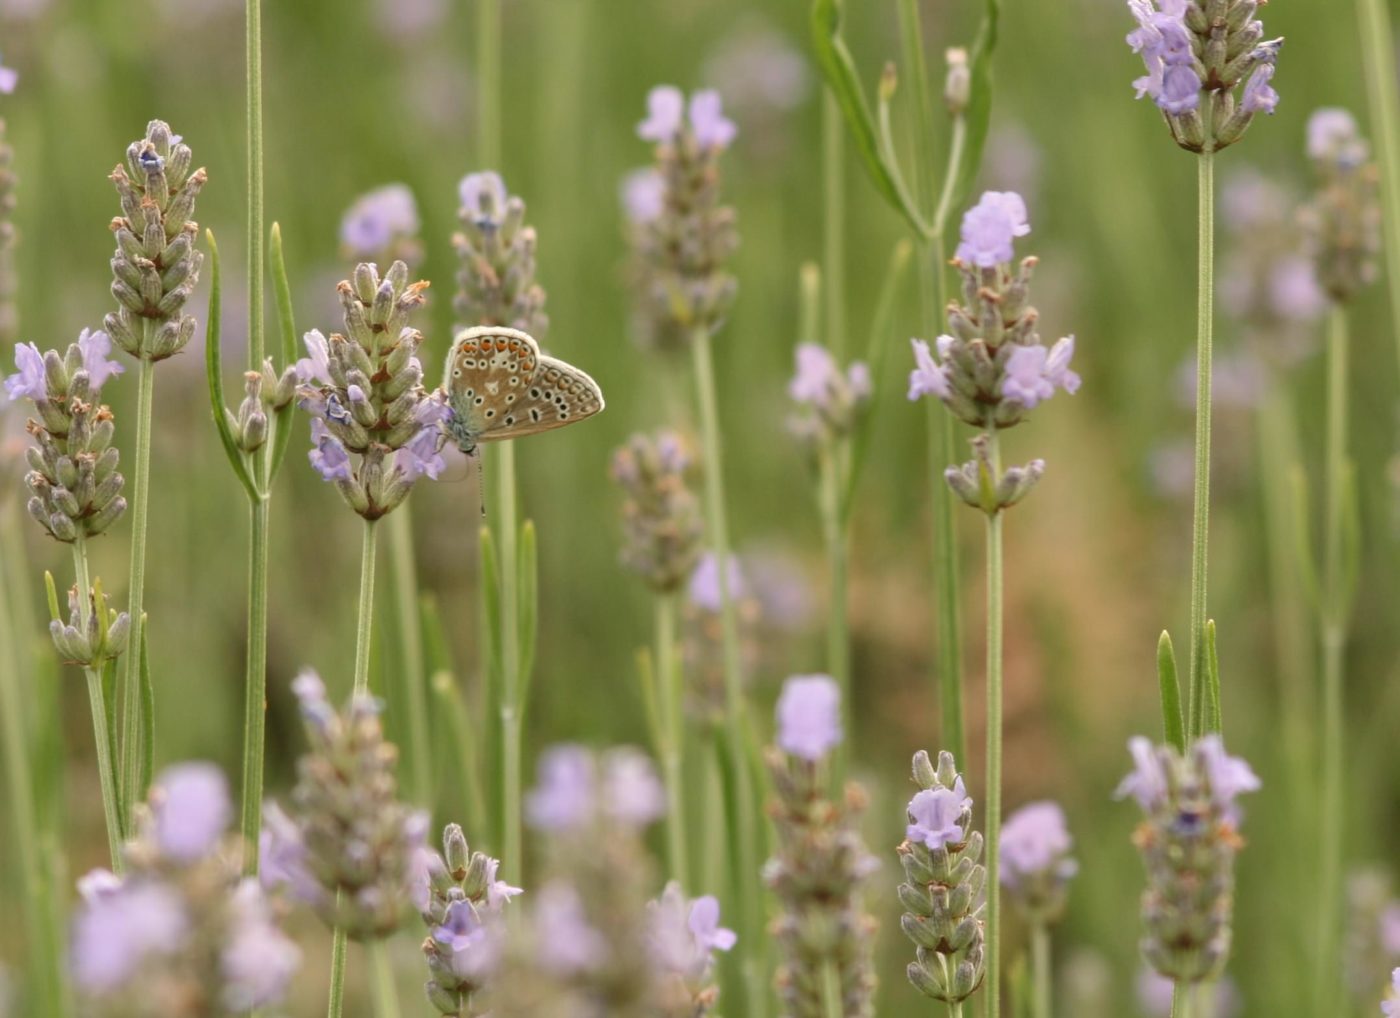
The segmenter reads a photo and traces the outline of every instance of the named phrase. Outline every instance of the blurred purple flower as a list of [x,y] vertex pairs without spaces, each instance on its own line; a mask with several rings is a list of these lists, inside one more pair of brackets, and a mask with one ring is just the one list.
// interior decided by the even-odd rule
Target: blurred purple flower
[[[933,395],[941,399],[947,398],[950,394],[946,369],[934,358],[927,341],[915,338],[911,340],[916,366],[910,373],[908,399],[912,401],[926,395]],[[944,348],[944,339],[951,341],[951,337],[939,337],[938,341],[940,350]]]
[[714,896],[704,896],[688,902],[676,881],[666,884],[662,896],[649,904],[649,946],[653,959],[663,971],[676,974],[689,982],[698,982],[704,979],[713,964],[713,951],[729,951],[737,941],[736,933],[719,925],[720,905]]
[[678,87],[666,85],[654,87],[647,95],[648,117],[637,125],[638,138],[660,144],[672,141],[683,127],[685,102],[684,95]]
[[1134,761],[1134,769],[1121,781],[1114,794],[1119,799],[1130,795],[1135,798],[1144,811],[1150,812],[1168,792],[1168,782],[1163,763],[1151,741],[1145,737],[1136,736],[1129,739],[1128,746]]
[[85,993],[96,994],[116,989],[134,975],[147,956],[172,952],[181,946],[188,924],[179,896],[172,888],[159,883],[143,883],[124,887],[86,903],[75,921],[71,949],[71,964],[75,982]]
[[78,880],[77,889],[82,900],[90,904],[101,898],[120,890],[123,885],[123,880],[111,871],[104,868],[98,868],[90,871]]
[[25,397],[37,402],[46,398],[47,392],[43,356],[35,344],[31,343],[16,344],[14,351],[17,372],[4,379],[4,387],[7,395],[12,401]]
[[1359,130],[1353,115],[1346,109],[1335,107],[1322,107],[1312,113],[1307,124],[1307,153],[1314,161],[1332,158],[1338,150],[1355,144],[1359,138]]
[[1400,1018],[1400,966],[1392,971],[1392,983],[1389,998],[1381,1003],[1381,1010],[1385,1018]]
[[259,878],[262,886],[269,890],[284,889],[299,901],[310,903],[317,901],[323,893],[321,886],[309,869],[307,863],[307,851],[300,830],[292,819],[275,802],[267,801],[263,808],[263,825],[259,838]]
[[488,858],[486,865],[485,879],[487,886],[487,908],[494,912],[500,910],[510,899],[523,893],[523,889],[510,885],[497,877],[498,869],[500,864],[498,859]]
[[125,372],[123,365],[107,358],[112,346],[110,338],[105,332],[99,330],[95,331],[84,328],[76,341],[81,352],[83,368],[88,374],[92,389],[98,390],[111,376]]
[[777,744],[783,751],[813,763],[822,759],[842,741],[843,733],[840,712],[840,691],[836,682],[828,675],[791,676],[785,682],[776,706],[777,728]]
[[[721,609],[721,599],[719,587],[719,571],[717,561],[713,553],[707,552],[702,555],[691,576],[688,590],[689,598],[694,605],[709,613],[718,613]],[[731,600],[739,600],[747,596],[746,586],[737,555],[730,555],[727,565],[726,578]]]
[[1193,748],[1204,768],[1205,776],[1213,798],[1222,811],[1228,816],[1236,811],[1235,799],[1240,794],[1256,791],[1262,787],[1262,783],[1246,761],[1239,757],[1228,756],[1220,735],[1212,734],[1198,739],[1194,744]]
[[1009,263],[1014,257],[1014,238],[1027,235],[1030,231],[1025,204],[1021,196],[1013,192],[1000,192],[988,191],[983,193],[977,205],[966,212],[962,220],[960,234],[961,240],[955,256],[968,265],[989,268],[1001,263]]
[[731,144],[737,133],[736,125],[724,116],[722,110],[722,100],[719,92],[712,90],[699,90],[692,95],[689,105],[689,118],[697,143],[703,148],[725,149]]
[[500,225],[509,196],[501,175],[494,171],[484,171],[467,175],[459,182],[459,193],[462,205],[480,226]]
[[240,884],[233,897],[233,925],[227,945],[222,950],[221,963],[225,980],[224,1005],[238,1014],[280,1001],[301,961],[301,951],[276,925],[261,888],[255,879],[247,878]]
[[319,418],[313,418],[311,422],[311,437],[313,446],[308,455],[310,463],[325,481],[350,480],[352,476],[348,451],[340,440],[331,433],[323,420]]
[[19,76],[17,70],[0,65],[0,94],[12,94],[18,83]]
[[1074,350],[1075,339],[1072,335],[1061,338],[1049,349],[1040,344],[1015,346],[1006,360],[1002,391],[1004,396],[1021,404],[1029,409],[1052,396],[1057,387],[1071,394],[1078,390],[1081,379],[1069,366]]
[[417,235],[421,225],[413,191],[405,184],[397,183],[383,186],[358,197],[342,217],[340,232],[341,243],[355,259],[367,259],[382,255],[395,239]]
[[1056,875],[1067,880],[1075,871],[1075,864],[1067,857],[1072,848],[1072,841],[1061,806],[1049,800],[1028,804],[1006,817],[1000,839],[1002,866],[1000,877],[1002,883],[1013,887],[1027,879],[1054,869]]
[[836,359],[826,347],[816,343],[803,342],[795,350],[796,374],[789,382],[788,393],[795,402],[809,404],[819,409],[829,409],[843,385],[849,388],[852,397],[858,400],[870,395],[871,381],[868,367],[862,361],[851,364],[844,379]]
[[623,178],[620,187],[620,198],[628,220],[637,225],[653,222],[661,216],[665,208],[666,188],[664,177],[654,167],[644,167],[632,171]]
[[575,829],[588,822],[594,814],[597,777],[594,757],[585,747],[575,744],[563,744],[548,748],[539,760],[537,785],[526,797],[525,808],[528,822],[538,829],[557,832]]
[[721,88],[727,105],[740,106],[743,110],[785,112],[796,109],[810,93],[811,73],[802,53],[782,33],[765,26],[756,30],[747,27],[731,35],[704,63],[703,78]]
[[1302,322],[1315,321],[1326,309],[1328,301],[1317,281],[1316,274],[1309,259],[1301,255],[1291,255],[1280,260],[1273,269],[1269,281],[1269,297],[1274,308],[1282,317]]
[[920,790],[912,799],[907,808],[910,820],[906,830],[906,838],[910,841],[923,844],[930,849],[936,849],[965,841],[965,835],[959,821],[968,801],[956,791],[942,787]]
[[608,945],[603,936],[589,924],[581,899],[572,887],[559,881],[553,881],[544,885],[535,897],[534,919],[537,928],[548,932],[546,944],[542,949],[540,961],[545,967],[560,975],[567,976],[595,969],[607,959]]
[[664,788],[650,759],[638,750],[626,748],[609,751],[604,759],[602,799],[603,809],[609,817],[623,824],[640,828],[651,824],[666,814],[667,802]]
[[169,858],[182,863],[191,863],[208,854],[222,838],[233,816],[227,782],[220,768],[208,763],[192,762],[169,767],[158,776],[152,798],[156,840],[162,852]]

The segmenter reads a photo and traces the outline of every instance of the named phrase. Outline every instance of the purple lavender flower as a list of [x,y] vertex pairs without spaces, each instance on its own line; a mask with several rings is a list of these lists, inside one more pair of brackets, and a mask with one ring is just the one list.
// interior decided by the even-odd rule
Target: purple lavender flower
[[420,430],[402,447],[395,453],[395,463],[398,469],[406,478],[413,480],[425,475],[433,480],[438,479],[442,470],[446,468],[446,462],[441,453],[443,445],[442,431],[434,425]]
[[1007,817],[1001,832],[1000,842],[1002,863],[1000,878],[1003,884],[1012,887],[1052,870],[1061,878],[1068,879],[1076,870],[1074,862],[1067,857],[1072,847],[1072,840],[1068,831],[1064,814],[1059,805],[1049,800],[1026,805]]
[[685,103],[684,94],[674,86],[658,86],[649,91],[647,99],[648,117],[637,125],[637,133],[640,139],[660,144],[672,141],[683,127]]
[[1263,784],[1243,758],[1229,756],[1219,735],[1212,734],[1203,737],[1195,742],[1193,748],[1204,769],[1204,775],[1214,800],[1225,816],[1232,816],[1237,810],[1235,799],[1240,794],[1258,790]]
[[840,690],[835,681],[828,675],[792,676],[786,680],[776,706],[777,726],[777,745],[786,752],[813,763],[821,760],[842,741],[843,733],[840,712]]
[[1126,37],[1131,49],[1142,57],[1148,74],[1133,81],[1138,99],[1149,96],[1165,111],[1178,115],[1190,112],[1198,107],[1201,82],[1194,69],[1192,58],[1191,35],[1184,22],[1186,4],[1176,0],[1163,0],[1163,10],[1158,11],[1151,0],[1128,0],[1129,9],[1138,22],[1138,27]]
[[308,356],[295,361],[295,369],[298,382],[302,384],[317,383],[323,385],[333,385],[329,370],[329,351],[327,338],[318,330],[313,329],[304,335],[303,340]]
[[1270,115],[1274,113],[1280,97],[1270,84],[1277,66],[1272,63],[1263,63],[1258,66],[1247,81],[1241,97],[1241,109],[1249,113],[1265,113]]
[[73,931],[71,963],[75,981],[81,990],[95,994],[114,990],[131,978],[149,955],[169,953],[179,948],[189,924],[178,893],[161,883],[140,883],[123,887],[87,903],[78,916]]
[[498,859],[488,858],[486,865],[485,880],[487,884],[486,900],[488,910],[498,912],[510,899],[523,893],[523,888],[513,886],[502,880],[498,879],[497,875],[500,863]]
[[1307,124],[1307,154],[1311,159],[1320,160],[1332,158],[1337,151],[1354,144],[1360,135],[1354,116],[1346,109],[1334,107],[1324,107],[1316,110],[1310,117]]
[[1027,235],[1030,231],[1025,204],[1021,196],[1013,192],[998,192],[988,191],[983,193],[978,203],[964,215],[961,226],[961,240],[955,256],[966,264],[984,268],[992,268],[998,264],[1011,262],[1014,257],[1014,238]]
[[196,861],[211,851],[222,837],[232,817],[227,782],[221,770],[213,764],[194,762],[168,767],[157,779],[152,799],[156,841],[164,855],[178,862],[187,864]]
[[12,94],[17,85],[19,76],[17,70],[0,65],[0,94]]
[[489,937],[488,931],[473,904],[465,899],[453,903],[448,907],[444,921],[433,930],[432,939],[451,950],[451,966],[454,974],[463,979],[477,981],[491,968],[491,951],[485,950]]
[[960,822],[969,801],[955,790],[942,787],[920,790],[910,801],[907,808],[910,821],[906,829],[906,837],[909,841],[921,843],[930,849],[938,849],[963,842],[967,838]]
[[224,1003],[231,1011],[241,1013],[281,1001],[301,959],[301,951],[275,924],[267,901],[257,881],[250,878],[242,882],[234,894],[232,904],[233,928],[220,958],[224,980]]
[[468,174],[459,182],[459,194],[463,208],[479,226],[485,227],[500,224],[509,197],[502,176],[493,170]]
[[664,788],[650,759],[636,749],[622,748],[608,752],[603,761],[602,806],[608,817],[624,825],[640,828],[647,826],[666,814],[667,802]]
[[1007,358],[1002,393],[1006,398],[1014,400],[1029,409],[1052,396],[1057,387],[1071,394],[1078,390],[1081,380],[1069,367],[1074,351],[1074,337],[1070,335],[1059,340],[1049,349],[1039,345],[1016,345]]
[[620,198],[628,220],[635,225],[653,222],[661,216],[665,208],[666,186],[663,175],[653,167],[645,167],[630,172],[624,177],[620,186]]
[[284,888],[296,899],[308,903],[313,903],[321,899],[323,892],[320,885],[308,867],[306,847],[297,824],[275,803],[270,801],[263,806],[263,824],[259,838],[259,878],[263,887],[269,890]]
[[109,870],[101,867],[90,871],[78,880],[77,889],[82,900],[89,904],[120,890],[123,885],[122,879]]
[[390,184],[371,191],[357,198],[342,218],[340,232],[341,243],[354,259],[374,258],[384,253],[396,239],[416,235],[420,228],[420,220],[413,191],[405,184]]
[[308,453],[308,459],[313,467],[325,481],[350,481],[352,477],[349,454],[341,440],[331,434],[323,419],[315,416],[311,422],[312,449]]
[[563,744],[549,748],[540,759],[537,785],[527,796],[525,804],[526,816],[532,826],[546,831],[566,831],[576,829],[589,821],[594,814],[597,778],[594,757],[585,747],[575,744]]
[[715,90],[701,90],[692,95],[689,105],[689,118],[697,143],[703,148],[725,149],[731,144],[737,133],[736,125],[723,115],[721,95]]
[[43,355],[33,342],[15,345],[14,352],[17,371],[3,380],[7,396],[12,400],[28,398],[37,402],[46,398],[47,393]]
[[1166,796],[1168,789],[1167,775],[1163,763],[1151,741],[1145,737],[1137,736],[1130,739],[1128,745],[1136,767],[1120,783],[1114,794],[1115,798],[1134,797],[1145,812],[1149,812]]
[[[917,366],[910,372],[908,400],[916,400],[925,395],[933,395],[941,399],[947,398],[950,394],[946,370],[934,357],[926,340],[916,338],[911,340]],[[951,341],[951,337],[941,336],[938,341],[941,350],[945,339]]]
[[83,368],[88,373],[91,388],[95,390],[100,389],[107,379],[124,371],[123,365],[107,358],[112,346],[110,338],[106,333],[100,330],[95,331],[84,328],[80,333],[76,343],[81,351]]
[[[719,571],[717,561],[713,553],[707,552],[702,555],[691,576],[688,591],[689,598],[694,605],[709,613],[718,613],[721,609],[721,599],[719,587]],[[730,555],[727,566],[728,593],[731,599],[739,600],[746,596],[746,586],[737,555]]]
[[715,951],[729,951],[737,941],[737,936],[732,930],[719,926],[720,905],[714,896],[703,896],[688,903],[677,881],[667,884],[660,898],[649,903],[649,946],[654,960],[662,970],[678,975],[688,982],[697,983],[705,979],[713,965]]
[[827,348],[817,343],[805,342],[798,345],[795,352],[796,374],[789,383],[788,394],[794,401],[814,404],[820,406],[829,400],[831,380],[840,373],[835,359]]
[[537,928],[548,931],[548,939],[540,958],[541,963],[549,970],[561,976],[569,976],[594,970],[606,960],[609,946],[603,936],[589,924],[582,900],[572,887],[560,881],[551,881],[543,886],[535,897],[534,917]]
[[1381,1011],[1385,1018],[1400,1018],[1400,966],[1392,970],[1392,984],[1389,998],[1381,1003]]
[[1282,317],[1301,322],[1315,321],[1327,308],[1327,297],[1318,284],[1316,276],[1308,259],[1301,255],[1293,255],[1280,260],[1272,272],[1268,282],[1268,294],[1274,308]]

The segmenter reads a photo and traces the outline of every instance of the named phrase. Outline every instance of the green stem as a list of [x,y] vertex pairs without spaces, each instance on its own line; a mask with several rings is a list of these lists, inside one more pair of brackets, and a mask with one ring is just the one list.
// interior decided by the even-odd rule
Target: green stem
[[359,592],[353,690],[356,697],[369,694],[369,668],[375,582],[376,546],[376,521],[365,519],[362,540],[361,577]]
[[344,979],[346,966],[347,938],[345,931],[340,928],[335,928],[333,936],[330,981],[327,1014],[328,1018],[341,1018],[343,1009],[344,987]]
[[845,1014],[840,975],[836,963],[829,959],[823,964],[822,973],[822,986],[823,1018],[844,1018]]
[[130,619],[129,651],[125,656],[123,671],[123,737],[121,743],[121,784],[122,830],[129,829],[132,807],[143,791],[139,788],[142,756],[141,743],[143,736],[141,722],[141,698],[140,655],[145,620],[143,603],[148,515],[154,376],[154,363],[142,355],[138,360],[138,391],[134,469],[132,475],[130,585],[128,604]]
[[[998,1018],[1000,982],[1001,900],[999,879],[1001,810],[1003,683],[1003,513],[999,512],[987,516],[987,631],[986,642],[987,724],[986,747],[986,817],[985,826],[987,879],[986,966],[987,1012],[989,1018]],[[1000,476],[999,438],[995,429],[987,436],[993,476]]]
[[1194,1004],[1194,996],[1191,985],[1175,982],[1173,986],[1173,999],[1171,1013],[1171,1018],[1194,1018],[1195,1011]]
[[1326,1001],[1339,999],[1337,943],[1342,935],[1341,920],[1342,884],[1341,863],[1344,840],[1344,668],[1349,592],[1346,588],[1343,534],[1347,476],[1347,403],[1348,341],[1346,310],[1337,303],[1330,311],[1327,366],[1326,470],[1321,617],[1321,641],[1323,654],[1321,759],[1322,809],[1319,819],[1322,832],[1317,932],[1316,973],[1314,989],[1314,1013],[1324,1013]]
[[400,1012],[395,983],[394,971],[387,947],[387,939],[378,939],[370,943],[369,949],[373,968],[374,1000],[374,1013],[377,1018],[399,1018]]
[[402,662],[396,672],[409,724],[409,753],[412,764],[411,797],[420,805],[431,806],[434,800],[430,730],[426,698],[424,657],[418,605],[418,588],[412,527],[408,503],[388,517],[390,555]]
[[521,801],[522,771],[522,717],[519,630],[516,476],[513,442],[502,442],[497,469],[497,525],[499,529],[501,628],[499,636],[502,660],[500,766],[502,785],[501,813],[502,861],[506,873],[521,874],[522,852]]
[[670,876],[687,888],[692,886],[688,857],[686,790],[684,778],[684,733],[681,708],[681,680],[677,650],[676,623],[677,609],[675,593],[663,593],[655,599],[656,681],[660,713],[659,749],[669,805],[666,822],[667,858]]
[[[848,727],[853,727],[854,705],[852,696],[848,601],[849,544],[846,530],[841,518],[841,504],[844,485],[839,459],[841,450],[824,443],[819,450],[821,513],[830,577],[829,614],[827,632],[828,669],[837,682],[841,693],[841,703],[849,722]],[[844,764],[853,749],[853,732],[848,731],[839,751],[837,763],[837,774],[844,772]]]
[[1386,254],[1385,258],[1394,340],[1400,353],[1400,104],[1397,99],[1393,32],[1386,0],[1359,0],[1358,20],[1361,33],[1362,60],[1368,91],[1373,135],[1377,140],[1380,151],[1381,193]]
[[715,558],[719,594],[724,668],[726,746],[732,771],[733,802],[731,812],[735,827],[730,831],[731,871],[740,914],[741,935],[757,949],[745,959],[750,1018],[759,1018],[766,1013],[766,986],[752,974],[760,961],[762,939],[759,899],[754,793],[746,748],[747,722],[739,644],[737,612],[729,580],[730,543],[726,516],[720,432],[710,333],[705,327],[694,330],[691,343],[702,439],[706,525],[711,551]]
[[1032,973],[1033,985],[1032,1012],[1033,1018],[1051,1018],[1053,1001],[1050,934],[1048,927],[1044,922],[1036,922],[1032,925],[1031,934]]
[[[119,798],[110,750],[111,746],[107,723],[107,711],[100,670],[85,666],[84,671],[89,695],[106,831],[113,872],[120,875],[124,867],[121,850],[123,831],[121,823]],[[83,633],[89,633],[92,613],[90,573],[85,535],[80,530],[72,546],[80,626]],[[139,654],[139,649],[128,644],[128,654]],[[105,628],[105,620],[99,620],[99,628]]]
[[250,503],[250,525],[247,653],[245,667],[245,697],[242,790],[240,829],[245,846],[244,873],[250,877],[258,872],[265,746],[268,588],[270,508],[266,498]]
[[1188,696],[1188,740],[1204,734],[1206,713],[1207,648],[1205,634],[1207,618],[1207,573],[1210,482],[1214,260],[1214,153],[1208,148],[1198,158],[1198,277],[1197,372],[1192,553],[1190,608],[1190,680]]
[[[45,887],[30,755],[31,733],[25,729],[24,691],[21,686],[21,675],[28,674],[21,661],[22,640],[13,628],[9,585],[0,581],[0,720],[4,726],[4,751],[9,790],[9,828],[13,834],[19,865],[18,879],[22,885],[35,997],[40,1003],[41,1014],[57,1017],[66,1013],[65,949],[61,925],[52,922],[42,891]],[[20,553],[20,542],[5,540],[3,550],[6,555]],[[98,757],[103,757],[105,743],[99,740]],[[8,517],[9,505],[0,506]]]
[[501,71],[500,53],[502,37],[501,26],[500,0],[476,0],[478,6],[477,34],[478,144],[478,160],[482,168],[498,168],[501,155]]
[[825,309],[827,345],[839,360],[843,360],[846,346],[846,314],[844,292],[845,210],[844,139],[845,127],[839,105],[830,90],[824,90],[822,120],[824,205],[823,228],[823,273],[825,285]]
[[963,1007],[962,1002],[948,1002],[948,1014],[949,1018],[962,1018],[963,1014]]

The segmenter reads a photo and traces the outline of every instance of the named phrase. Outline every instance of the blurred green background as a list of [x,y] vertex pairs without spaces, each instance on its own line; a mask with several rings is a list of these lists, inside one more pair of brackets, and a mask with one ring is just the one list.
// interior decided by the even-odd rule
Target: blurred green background
[[[821,85],[809,56],[806,3],[792,0],[506,0],[503,175],[539,231],[539,278],[549,293],[550,349],[594,374],[609,399],[601,418],[520,446],[523,509],[539,525],[541,629],[528,732],[532,752],[551,741],[646,742],[633,653],[650,638],[646,590],[618,566],[619,496],[606,477],[609,454],[633,430],[689,422],[688,376],[638,349],[631,336],[618,180],[650,155],[633,131],[653,83],[719,87],[741,135],[725,162],[725,192],[738,211],[740,301],[716,342],[733,532],[767,610],[756,637],[753,697],[764,719],[783,676],[824,669],[825,577],[811,470],[784,423],[798,320],[797,270],[822,252]],[[1036,295],[1047,337],[1076,332],[1082,391],[1053,401],[1008,436],[1008,459],[1046,458],[1047,478],[1007,526],[1007,807],[1050,796],[1066,805],[1082,866],[1055,947],[1062,970],[1103,970],[1114,1014],[1132,1014],[1141,865],[1128,840],[1137,810],[1109,798],[1127,764],[1126,737],[1158,729],[1154,652],[1163,627],[1185,638],[1190,502],[1168,469],[1192,427],[1177,375],[1195,340],[1195,165],[1128,85],[1141,71],[1123,42],[1131,17],[1114,0],[1008,3],[996,63],[993,130],[980,182],[1025,193],[1034,230],[1020,250],[1041,256]],[[232,0],[0,0],[0,56],[22,75],[16,94],[0,98],[19,172],[21,338],[60,348],[110,310],[107,221],[119,210],[106,174],[153,116],[169,121],[211,173],[197,217],[218,236],[224,265],[226,378],[236,378],[245,337],[242,5]],[[349,269],[336,240],[341,213],[358,194],[389,181],[411,185],[423,219],[430,383],[449,340],[457,179],[475,168],[474,14],[467,0],[300,0],[264,4],[267,217],[282,224],[300,329],[339,327],[334,285]],[[1233,972],[1254,1015],[1302,1015],[1317,837],[1308,744],[1281,729],[1281,665],[1271,616],[1254,411],[1220,407],[1211,578],[1230,742],[1262,774],[1266,790],[1249,803]],[[902,286],[885,391],[855,515],[851,612],[854,636],[856,773],[873,792],[867,839],[886,864],[870,903],[881,919],[882,1015],[923,1008],[901,975],[907,955],[893,898],[910,752],[937,746],[923,412],[902,399],[918,305],[912,272]],[[200,341],[158,371],[148,601],[158,713],[157,766],[197,755],[239,772],[248,514],[210,422]],[[1400,813],[1397,652],[1396,350],[1383,290],[1373,286],[1356,304],[1351,411],[1363,534],[1361,585],[1348,663],[1348,862],[1395,866]],[[306,663],[349,689],[360,527],[333,491],[306,468],[300,435],[273,505],[268,790],[285,790],[302,741],[287,682]],[[1303,124],[1319,104],[1365,112],[1354,15],[1349,3],[1284,0],[1263,11],[1268,33],[1288,36],[1276,81],[1283,103],[1217,162],[1222,187],[1250,166],[1300,192],[1308,183]],[[459,680],[473,698],[478,684],[477,530],[481,521],[475,471],[457,460],[442,482],[420,485],[411,502],[421,584],[440,603]],[[889,252],[904,231],[851,158],[846,166],[848,349],[862,351]],[[76,675],[53,672],[35,683],[61,682],[67,782],[45,804],[66,814],[73,875],[104,859],[86,704]],[[962,514],[973,795],[981,773],[981,538],[973,513]],[[868,86],[900,49],[894,0],[849,0],[848,33]],[[1302,468],[1319,478],[1322,358],[1310,354],[1281,376],[1294,397]],[[971,40],[980,4],[923,3],[930,54]],[[29,555],[20,595],[42,616],[42,569],[68,583],[68,557],[24,523]],[[95,569],[122,603],[129,529],[125,520],[93,547]],[[441,822],[462,815],[448,728],[437,723]],[[291,1013],[314,1013],[326,951],[306,924],[307,961]],[[135,384],[108,385],[126,460]],[[414,936],[399,937],[406,1013],[417,1012]],[[1243,344],[1242,330],[1222,313],[1216,341],[1223,354]],[[11,449],[0,499],[10,513],[21,485]],[[378,653],[394,653],[386,583]],[[23,958],[13,924],[0,934],[0,958]],[[51,657],[43,628],[34,626],[36,659]],[[1310,698],[1316,667],[1301,665]]]

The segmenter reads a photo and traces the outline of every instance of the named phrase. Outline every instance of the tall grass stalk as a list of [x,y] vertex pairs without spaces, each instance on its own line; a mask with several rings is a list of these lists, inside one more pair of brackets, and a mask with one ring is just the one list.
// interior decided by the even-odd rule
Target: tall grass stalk
[[1030,930],[1031,953],[1032,985],[1031,1018],[1051,1018],[1053,1006],[1053,993],[1050,932],[1047,924],[1042,921],[1035,921]]
[[[128,610],[131,620],[129,642],[122,669],[122,720],[120,797],[122,830],[130,827],[132,805],[141,799],[142,739],[150,736],[142,731],[140,653],[146,625],[143,603],[144,596],[155,363],[143,354],[138,359],[138,387],[135,444],[135,465],[132,473],[131,524],[132,533],[130,555]],[[147,349],[150,337],[143,335],[141,349]],[[143,320],[143,332],[150,333],[148,320]]]
[[406,503],[396,512],[390,514],[387,520],[390,568],[392,574],[396,624],[401,658],[398,667],[389,669],[391,680],[399,686],[397,701],[403,705],[407,714],[411,776],[410,792],[412,799],[420,805],[431,807],[434,802],[431,743],[423,646],[419,610],[417,578],[410,503]]
[[1378,141],[1380,151],[1381,193],[1386,254],[1385,259],[1392,323],[1393,340],[1400,356],[1400,101],[1397,96],[1393,30],[1386,0],[1358,0],[1358,20],[1360,31],[1362,60],[1367,88],[1373,137]]
[[1343,888],[1342,873],[1345,816],[1344,801],[1344,658],[1350,597],[1345,541],[1349,465],[1347,458],[1347,414],[1348,332],[1347,312],[1341,304],[1333,304],[1328,319],[1326,445],[1322,581],[1319,614],[1322,655],[1321,746],[1321,858],[1318,892],[1316,972],[1313,1013],[1324,1014],[1326,1001],[1340,999],[1339,969]]
[[[31,979],[29,984],[42,1015],[60,1018],[68,1013],[64,960],[66,953],[62,929],[49,908],[45,895],[46,880],[43,868],[30,750],[32,739],[25,725],[25,696],[21,676],[25,674],[22,648],[25,644],[13,624],[14,615],[9,585],[0,581],[0,712],[4,733],[5,770],[8,778],[10,807],[7,825],[19,863],[18,879],[22,887],[25,926],[28,942]],[[0,524],[4,539],[0,546],[0,559],[21,554],[21,546],[9,523],[9,505],[0,506],[5,518]],[[106,740],[98,742],[98,758],[105,756]]]
[[710,332],[706,327],[694,331],[691,342],[702,443],[706,531],[717,568],[722,640],[725,701],[725,742],[731,789],[729,845],[734,894],[739,905],[741,937],[751,946],[744,960],[749,1018],[762,1018],[767,1009],[767,993],[761,964],[763,935],[761,921],[755,798],[748,751],[748,721],[744,696],[735,593],[731,588],[729,566],[731,551],[726,512],[721,442]]
[[1198,287],[1196,401],[1191,585],[1190,590],[1190,680],[1188,698],[1188,738],[1198,737],[1205,732],[1207,711],[1207,575],[1210,484],[1214,278],[1214,152],[1209,145],[1198,157]]
[[[986,746],[986,815],[985,832],[987,881],[986,888],[986,997],[988,1018],[998,1018],[1000,993],[1001,891],[999,878],[1001,809],[1003,685],[1003,510],[987,515],[986,546],[986,703],[987,723]],[[988,434],[988,451],[993,477],[1000,477],[1001,465],[998,434],[994,427]]]
[[658,706],[658,747],[667,795],[666,838],[667,860],[670,876],[687,888],[693,887],[688,855],[687,812],[687,786],[685,780],[685,737],[682,713],[682,685],[677,640],[677,595],[673,592],[655,596],[655,665]]

